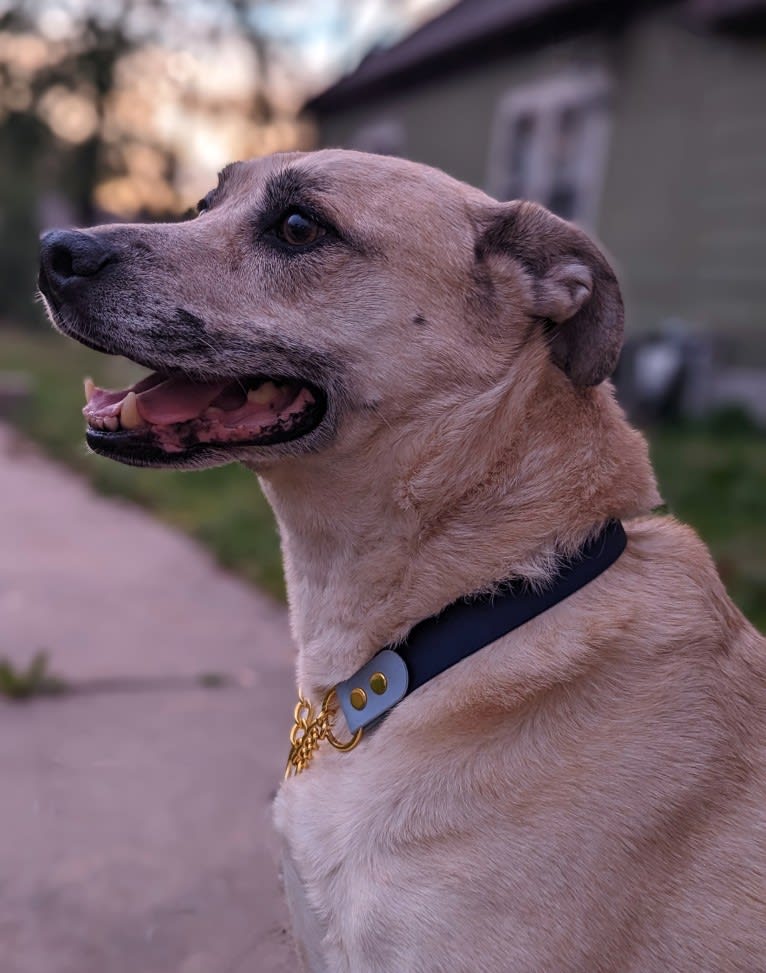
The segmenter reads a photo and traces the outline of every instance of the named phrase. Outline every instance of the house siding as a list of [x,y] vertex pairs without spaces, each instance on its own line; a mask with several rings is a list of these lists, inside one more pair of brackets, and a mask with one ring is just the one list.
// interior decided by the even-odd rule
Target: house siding
[[672,316],[732,337],[734,349],[746,348],[750,362],[766,363],[766,40],[694,31],[673,7],[633,21],[619,36],[584,35],[562,43],[509,56],[329,116],[320,122],[323,145],[350,145],[364,124],[392,119],[404,127],[407,157],[442,168],[472,185],[486,187],[490,139],[496,105],[510,89],[580,67],[604,66],[614,80],[609,154],[596,231],[616,263],[626,296],[629,326],[636,331],[651,329]]
[[650,329],[668,317],[678,316],[695,325],[730,336],[735,358],[740,347],[766,364],[766,78],[766,40],[693,32],[673,12],[639,21],[616,44],[613,61],[617,84],[610,156],[599,221],[599,234],[619,264],[633,328]]

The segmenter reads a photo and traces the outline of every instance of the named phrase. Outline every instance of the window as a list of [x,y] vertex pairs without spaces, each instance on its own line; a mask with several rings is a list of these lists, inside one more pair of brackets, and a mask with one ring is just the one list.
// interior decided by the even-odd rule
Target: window
[[607,150],[609,117],[609,83],[601,71],[559,77],[513,90],[501,100],[496,113],[490,148],[488,188],[491,194],[502,200],[521,198],[538,201],[563,217],[589,227],[595,224]]

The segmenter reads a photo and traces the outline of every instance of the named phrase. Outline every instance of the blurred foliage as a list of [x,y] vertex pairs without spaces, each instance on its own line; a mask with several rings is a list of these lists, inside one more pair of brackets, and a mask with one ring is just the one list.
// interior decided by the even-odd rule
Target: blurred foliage
[[[92,371],[100,384],[118,386],[136,378],[140,371],[122,359],[107,358],[56,336],[0,333],[0,360],[33,375],[37,388],[30,405],[19,412],[18,423],[53,455],[86,474],[100,491],[134,500],[208,545],[222,563],[281,598],[284,594],[279,545],[273,517],[254,476],[241,467],[231,466],[196,473],[137,470],[85,453],[84,440],[82,377]],[[649,439],[662,493],[672,513],[693,526],[710,546],[730,593],[755,625],[766,632],[766,437],[742,416],[730,412],[705,423],[666,426],[652,430]]]
[[279,543],[273,516],[253,474],[237,464],[193,473],[134,469],[88,453],[84,443],[84,422],[81,412],[84,401],[82,378],[91,373],[104,387],[118,387],[136,380],[144,372],[124,359],[106,357],[61,338],[47,335],[7,331],[0,333],[0,359],[4,367],[25,372],[33,376],[34,390],[30,403],[17,411],[13,419],[51,454],[87,476],[97,489],[105,494],[125,497],[143,506],[208,545],[221,564],[235,570],[278,598],[285,597]]
[[36,274],[37,228],[37,194],[41,178],[39,173],[51,142],[50,134],[41,122],[32,115],[13,113],[0,126],[0,325],[4,315],[28,322],[33,320],[33,298]]
[[[45,8],[27,1],[11,6],[0,21],[0,29],[7,39],[0,49],[4,55],[0,60],[4,108],[17,154],[37,164],[55,149],[63,155],[58,161],[60,185],[65,186],[75,212],[86,220],[91,213],[91,191],[98,181],[106,102],[115,85],[115,67],[132,45],[119,21],[105,22],[95,14],[83,11],[80,22],[71,21],[71,36],[46,40],[38,30],[38,16],[45,14]],[[61,117],[56,116],[56,101],[64,117],[79,109],[80,125],[61,130]],[[37,134],[42,125],[46,138],[24,139],[25,124],[28,132],[33,124]],[[38,182],[42,173],[34,171]],[[66,100],[66,92],[75,100]]]

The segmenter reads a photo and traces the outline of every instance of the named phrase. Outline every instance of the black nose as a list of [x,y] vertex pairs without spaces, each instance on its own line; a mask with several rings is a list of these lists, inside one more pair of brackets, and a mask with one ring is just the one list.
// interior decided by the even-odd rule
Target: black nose
[[110,262],[114,259],[114,252],[97,237],[77,230],[66,231],[55,230],[42,235],[40,251],[40,287],[45,291],[45,283],[56,291],[60,291],[64,286],[79,278],[93,278]]

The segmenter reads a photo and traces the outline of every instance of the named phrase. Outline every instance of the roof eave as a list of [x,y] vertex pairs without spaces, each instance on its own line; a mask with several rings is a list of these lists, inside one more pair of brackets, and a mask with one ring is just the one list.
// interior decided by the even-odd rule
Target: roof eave
[[321,116],[331,114],[363,99],[370,100],[419,81],[428,81],[462,67],[502,54],[509,46],[554,39],[556,35],[576,29],[592,29],[594,12],[600,14],[600,26],[609,27],[616,19],[623,20],[634,9],[660,0],[632,0],[616,5],[610,0],[535,0],[520,13],[518,9],[500,25],[493,23],[491,31],[467,32],[450,38],[449,44],[445,44],[445,38],[427,54],[421,52],[429,47],[423,41],[425,34],[457,8],[458,4],[387,50],[373,53],[363,60],[357,69],[306,102],[303,109]]

